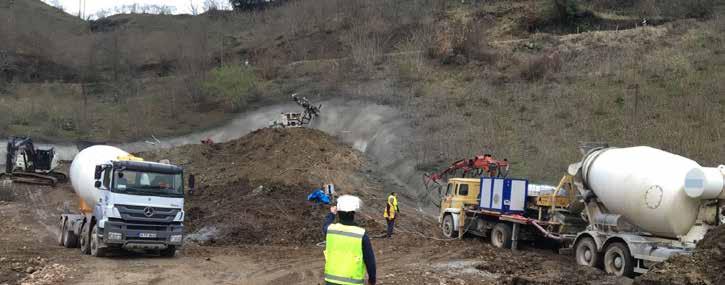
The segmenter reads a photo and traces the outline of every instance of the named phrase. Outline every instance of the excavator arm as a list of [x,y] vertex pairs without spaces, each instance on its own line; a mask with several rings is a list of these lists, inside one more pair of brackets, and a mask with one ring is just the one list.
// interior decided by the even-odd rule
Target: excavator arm
[[[6,168],[6,172],[8,173],[12,172],[19,152],[25,152],[25,158],[31,160],[31,162],[35,162],[36,152],[32,139],[28,137],[10,137],[7,142]],[[35,163],[31,163],[29,167],[33,167]]]

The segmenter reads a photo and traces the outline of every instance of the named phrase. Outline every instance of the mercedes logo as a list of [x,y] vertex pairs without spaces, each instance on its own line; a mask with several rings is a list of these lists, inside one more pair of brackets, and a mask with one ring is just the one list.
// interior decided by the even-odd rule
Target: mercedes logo
[[144,208],[144,215],[147,217],[151,217],[154,215],[154,211],[153,208],[149,207],[145,207],[147,208]]

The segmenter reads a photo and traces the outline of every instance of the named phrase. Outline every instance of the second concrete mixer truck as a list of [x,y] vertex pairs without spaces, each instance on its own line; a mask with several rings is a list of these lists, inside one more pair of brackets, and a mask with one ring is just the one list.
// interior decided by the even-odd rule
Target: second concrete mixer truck
[[81,253],[102,256],[112,249],[140,250],[157,252],[163,256],[171,257],[182,244],[183,225],[184,213],[183,208],[184,200],[183,171],[180,167],[168,164],[145,161],[122,150],[111,146],[98,145],[86,148],[74,157],[70,170],[70,178],[74,191],[79,198],[79,213],[75,214],[68,213],[61,215],[59,225],[60,233],[57,241],[66,247],[80,247]]
[[582,161],[570,166],[569,173],[575,177],[575,184],[584,205],[582,216],[588,223],[588,227],[577,234],[573,244],[577,264],[602,268],[609,273],[626,276],[646,272],[652,264],[663,261],[674,254],[689,254],[710,229],[725,224],[725,166],[713,167],[703,167],[691,159],[649,147],[640,146],[627,148],[595,147],[587,151]]

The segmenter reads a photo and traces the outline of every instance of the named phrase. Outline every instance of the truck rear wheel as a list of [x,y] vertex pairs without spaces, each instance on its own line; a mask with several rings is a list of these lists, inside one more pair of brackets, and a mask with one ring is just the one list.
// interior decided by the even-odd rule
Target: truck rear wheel
[[82,254],[89,254],[91,253],[90,246],[90,235],[89,230],[90,222],[86,222],[83,226],[81,231],[80,242],[80,250]]
[[634,271],[634,260],[631,256],[630,252],[626,244],[620,242],[616,242],[607,246],[604,257],[604,268],[607,273],[615,274],[617,276],[633,277]]
[[64,246],[64,241],[65,237],[64,237],[66,229],[66,226],[65,219],[61,218],[59,224],[58,243],[58,245],[63,246]]
[[512,239],[512,229],[510,224],[504,223],[499,223],[494,226],[491,232],[490,239],[491,239],[491,243],[494,247],[499,248],[510,248],[512,242],[511,237]]
[[458,235],[458,231],[455,230],[455,228],[452,215],[447,213],[444,217],[443,222],[441,226],[443,235],[448,238],[456,238]]
[[576,242],[575,249],[575,256],[577,264],[597,268],[601,267],[601,255],[597,252],[597,247],[593,239],[589,237],[585,237]]
[[172,245],[170,245],[165,249],[160,251],[160,255],[163,257],[174,257],[176,252],[176,246]]
[[62,231],[62,235],[63,245],[67,248],[74,248],[78,246],[78,236],[68,229],[68,224],[67,219],[64,223]]
[[90,252],[92,256],[97,257],[101,257],[105,256],[106,252],[105,248],[100,247],[100,243],[101,243],[98,237],[98,227],[94,225],[91,225],[92,229],[90,241]]

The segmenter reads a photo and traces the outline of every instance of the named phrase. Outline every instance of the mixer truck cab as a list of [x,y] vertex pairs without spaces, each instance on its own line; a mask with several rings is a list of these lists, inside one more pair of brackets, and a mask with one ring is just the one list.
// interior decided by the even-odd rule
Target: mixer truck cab
[[174,256],[176,249],[182,245],[184,212],[183,208],[184,198],[183,171],[180,167],[164,163],[149,162],[111,146],[93,146],[82,151],[75,157],[71,165],[70,175],[73,188],[79,198],[79,214],[62,214],[60,220],[60,228],[59,243],[67,247],[80,247],[82,253],[97,256],[102,256],[112,249],[139,250],[157,252],[163,256]]

